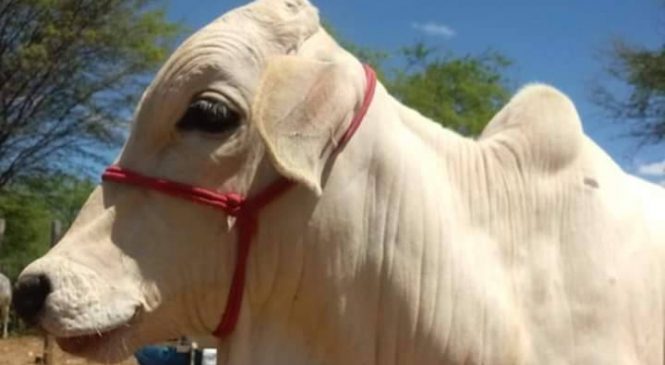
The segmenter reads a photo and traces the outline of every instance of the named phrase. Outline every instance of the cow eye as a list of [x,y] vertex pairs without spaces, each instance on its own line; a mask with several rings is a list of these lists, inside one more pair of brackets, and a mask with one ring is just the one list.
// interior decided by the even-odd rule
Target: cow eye
[[234,130],[240,125],[241,119],[240,114],[227,105],[225,102],[209,98],[202,98],[192,102],[185,113],[177,124],[177,128],[182,131],[198,131],[213,134],[222,134]]

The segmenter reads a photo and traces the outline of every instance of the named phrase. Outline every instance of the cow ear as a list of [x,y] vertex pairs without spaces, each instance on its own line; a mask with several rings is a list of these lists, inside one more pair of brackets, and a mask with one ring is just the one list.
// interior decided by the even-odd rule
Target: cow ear
[[361,99],[364,80],[353,70],[361,67],[351,67],[346,62],[325,62],[303,59],[296,56],[282,56],[270,62],[263,76],[254,104],[253,111],[259,132],[263,139],[273,163],[280,174],[307,186],[317,194],[321,193],[322,176],[325,168],[345,130],[348,126]]

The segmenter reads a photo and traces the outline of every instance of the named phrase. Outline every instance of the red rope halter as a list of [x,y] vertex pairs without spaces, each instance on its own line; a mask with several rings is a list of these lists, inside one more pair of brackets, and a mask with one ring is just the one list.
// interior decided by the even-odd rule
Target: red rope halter
[[[248,253],[251,245],[252,239],[258,227],[258,215],[261,209],[283,194],[293,186],[293,182],[284,178],[280,178],[258,194],[250,198],[234,193],[221,194],[207,189],[192,186],[164,179],[149,177],[133,171],[117,166],[109,166],[102,175],[102,180],[131,185],[161,192],[165,194],[221,209],[228,215],[237,217],[237,238],[238,246],[234,271],[224,313],[217,327],[212,334],[222,339],[232,333],[237,323],[243,296]],[[364,65],[367,85],[362,105],[352,120],[346,132],[342,135],[334,153],[338,153],[341,149],[354,135],[364,118],[372,102],[376,86],[376,74],[368,65]]]

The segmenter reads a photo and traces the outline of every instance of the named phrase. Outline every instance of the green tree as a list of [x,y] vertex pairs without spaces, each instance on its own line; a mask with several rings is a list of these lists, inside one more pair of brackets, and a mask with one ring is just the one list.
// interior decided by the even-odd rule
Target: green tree
[[65,229],[70,226],[81,207],[95,186],[93,182],[66,175],[56,175],[47,179],[31,178],[24,180],[18,184],[14,184],[0,196],[0,218],[4,218],[7,223],[7,227],[4,238],[0,247],[0,272],[6,273],[10,278],[15,278],[26,265],[46,252],[50,245],[50,227],[53,220],[59,220]]
[[181,26],[167,22],[164,10],[155,3],[159,0],[0,0],[0,188],[23,177],[43,175],[55,171],[72,170],[83,162],[102,158],[103,147],[119,143],[123,136],[125,122],[130,114],[135,100],[145,86],[147,73],[154,70],[166,55]]
[[96,186],[94,182],[68,175],[59,174],[51,176],[47,179],[29,179],[23,182],[21,186],[15,189],[24,194],[39,199],[48,211],[52,219],[57,219],[62,223],[64,228],[68,227],[72,224],[80,209]]
[[25,265],[47,251],[49,244],[49,214],[42,201],[23,194],[2,194],[0,198],[0,216],[6,220],[7,225],[5,233],[0,249],[0,271],[7,275],[11,280],[15,279]]
[[665,141],[665,42],[660,48],[652,49],[627,44],[621,41],[617,41],[612,45],[608,65],[608,72],[611,77],[628,88],[628,92],[624,94],[615,92],[606,83],[596,85],[593,91],[593,98],[595,102],[609,112],[610,116],[621,122],[631,124],[631,135],[640,138],[643,143],[659,143]]
[[[443,55],[420,41],[393,54],[358,45],[345,39],[328,23],[324,21],[324,27],[338,42],[343,47],[364,62],[373,65],[380,79],[391,93],[405,104],[413,108],[433,120],[464,135],[471,136],[479,135],[494,115],[509,99],[510,92],[504,72],[511,63],[507,58],[496,52],[487,52],[477,55],[456,56],[452,54]],[[388,64],[401,65],[389,69]]]
[[435,52],[421,43],[405,48],[401,52],[407,64],[404,70],[398,70],[389,83],[389,88],[395,96],[407,105],[414,108],[426,116],[464,135],[477,136],[493,116],[507,101],[510,94],[507,87],[507,82],[501,73],[510,63],[506,58],[497,53],[489,52],[476,56],[455,57],[451,55],[435,58]]

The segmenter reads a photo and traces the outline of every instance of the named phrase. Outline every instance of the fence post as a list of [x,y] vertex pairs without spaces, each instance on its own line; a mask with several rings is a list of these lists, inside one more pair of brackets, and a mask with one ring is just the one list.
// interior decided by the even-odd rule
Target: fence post
[[2,243],[3,241],[4,235],[6,228],[6,222],[4,218],[0,218],[0,252],[2,248]]
[[[51,335],[45,333],[44,335],[42,363],[46,365],[52,365],[54,356],[54,341]],[[58,220],[53,220],[51,227],[51,241],[50,246],[52,247],[58,242],[61,237],[62,233],[62,223]]]
[[[7,338],[8,332],[9,313],[3,313],[4,318],[3,316],[0,320],[2,327],[2,332],[1,334],[3,339]],[[4,218],[0,218],[0,257],[2,253],[2,244],[6,227],[6,222]],[[2,272],[4,268],[0,264],[0,272]],[[8,306],[5,310],[11,311]],[[11,283],[10,285],[10,291],[11,289]]]

